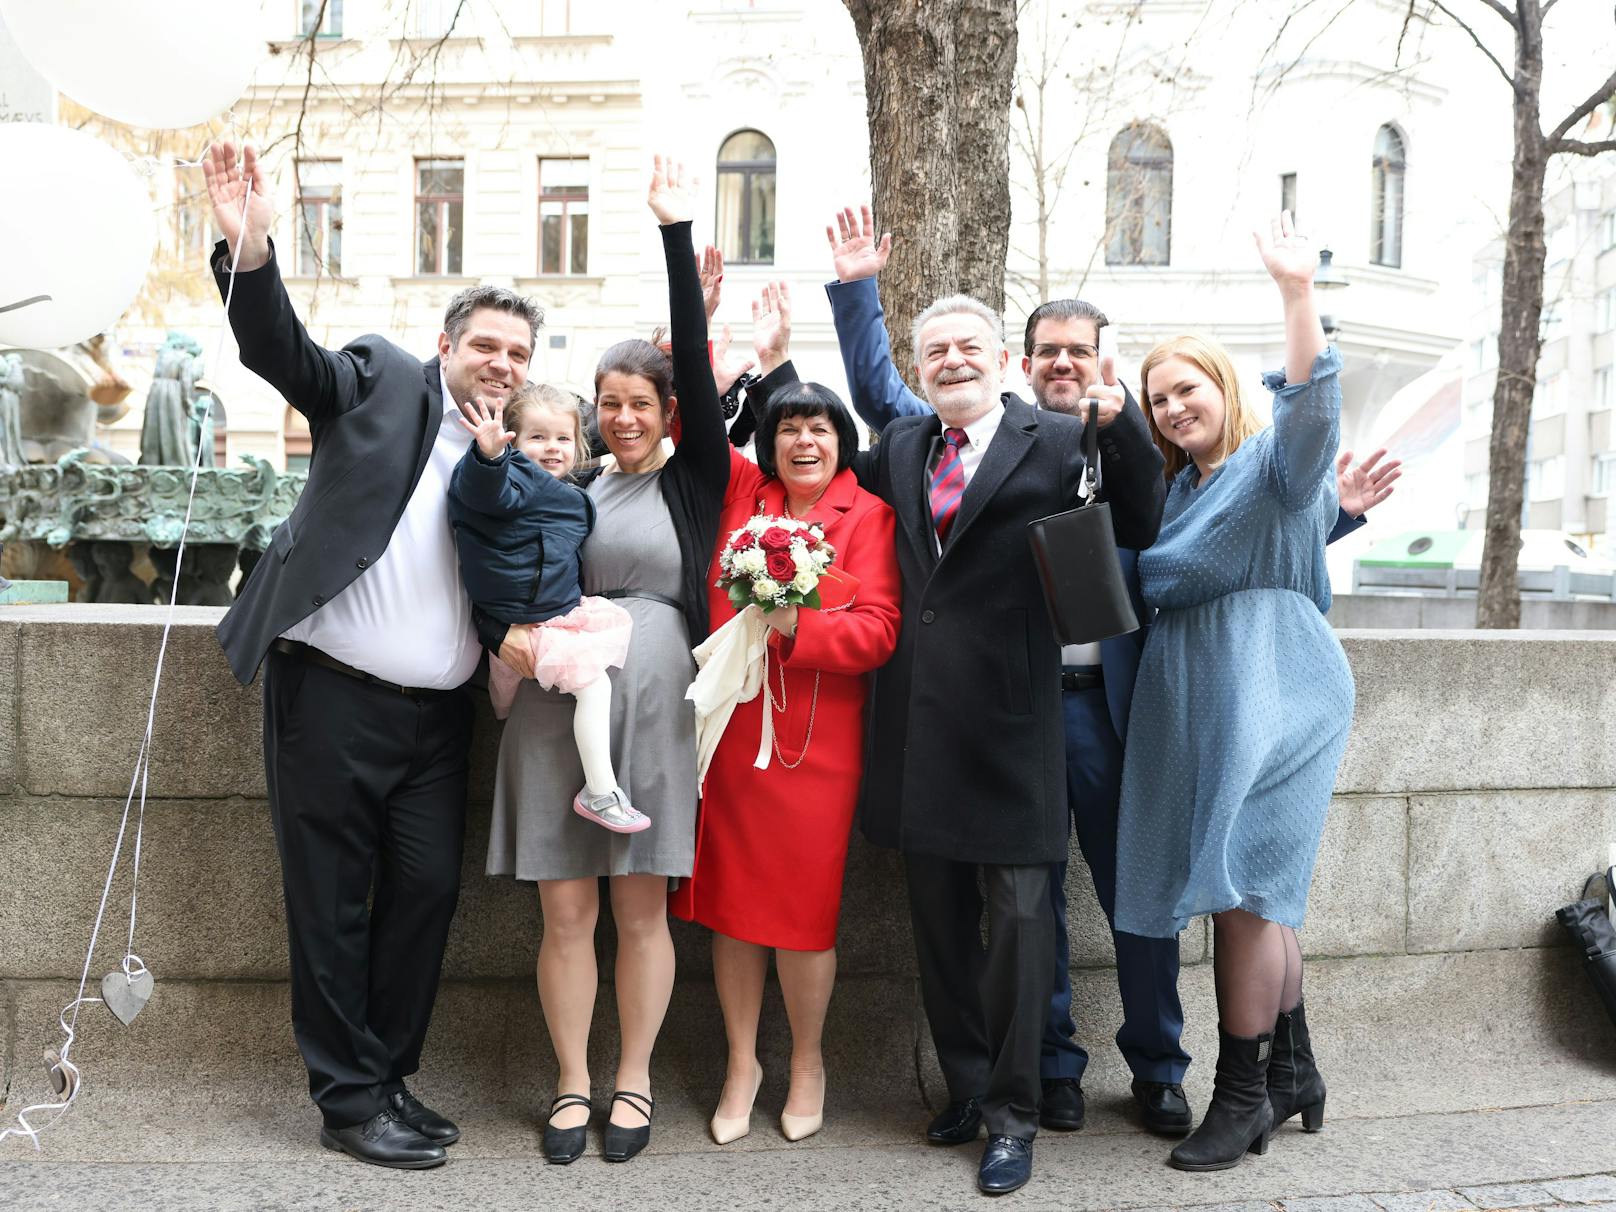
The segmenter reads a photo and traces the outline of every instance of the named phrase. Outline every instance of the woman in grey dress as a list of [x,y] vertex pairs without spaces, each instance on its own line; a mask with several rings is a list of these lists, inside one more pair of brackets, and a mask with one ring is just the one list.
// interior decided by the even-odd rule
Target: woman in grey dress
[[[573,701],[530,680],[522,682],[503,733],[498,761],[487,872],[538,881],[544,930],[538,961],[538,993],[559,1065],[558,1090],[543,1141],[548,1161],[566,1164],[582,1153],[590,1107],[588,1036],[597,989],[594,937],[599,913],[598,877],[607,876],[617,939],[615,986],[622,1037],[603,1152],[608,1160],[628,1160],[649,1138],[652,1105],[649,1062],[673,986],[674,953],[667,921],[668,883],[692,871],[697,790],[693,707],[683,698],[695,672],[690,642],[708,634],[705,579],[728,477],[728,441],[715,391],[691,393],[692,409],[680,410],[672,388],[674,365],[681,375],[711,373],[704,343],[684,349],[676,332],[672,359],[644,340],[623,341],[605,352],[595,376],[597,421],[616,465],[583,481],[598,511],[595,525],[582,550],[584,592],[616,599],[633,617],[634,633],[623,669],[613,670],[612,759],[629,800],[653,822],[632,835],[610,832],[576,814],[570,804],[583,776],[572,731]],[[686,206],[679,182],[663,172],[660,160],[648,200],[659,221],[669,264],[695,263],[688,222],[666,222]],[[678,447],[667,455],[662,440],[676,421]]]

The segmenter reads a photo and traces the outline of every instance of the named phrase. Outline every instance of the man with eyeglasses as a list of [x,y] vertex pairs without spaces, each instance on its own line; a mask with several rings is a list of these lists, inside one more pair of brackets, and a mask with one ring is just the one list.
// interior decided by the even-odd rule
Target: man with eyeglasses
[[[1126,723],[1146,630],[1061,651],[1061,667],[1068,797],[1072,823],[1108,923],[1113,919],[1118,813]],[[1147,1129],[1171,1136],[1189,1133],[1193,1120],[1180,1083],[1191,1059],[1181,1045],[1183,1014],[1178,991],[1179,949],[1177,939],[1154,939],[1112,931],[1124,1020],[1115,1040],[1133,1076],[1132,1091]],[[893,365],[875,280],[891,252],[890,233],[877,240],[871,210],[865,205],[857,216],[846,208],[827,231],[838,281],[826,285],[854,409],[877,433],[897,417],[929,413],[931,407],[909,390]],[[1123,409],[1139,407],[1116,377],[1113,359],[1100,354],[1100,334],[1110,321],[1095,305],[1075,298],[1042,303],[1027,318],[1021,367],[1039,408],[1071,414],[1086,413],[1091,399],[1097,402],[1102,454],[1118,453],[1105,432]],[[1065,888],[1066,862],[1050,874],[1050,909],[1055,919],[1056,973],[1042,1045],[1040,1126],[1060,1130],[1079,1130],[1086,1119],[1081,1080],[1090,1057],[1073,1037]],[[1353,468],[1346,452],[1337,464],[1342,510],[1330,542],[1363,525],[1361,514],[1390,494],[1399,466],[1396,459],[1376,467],[1383,450]],[[962,1106],[956,1113],[937,1143],[961,1143],[975,1138],[981,1116]],[[1148,621],[1148,610],[1140,594],[1134,550],[1118,549],[1138,618]]]

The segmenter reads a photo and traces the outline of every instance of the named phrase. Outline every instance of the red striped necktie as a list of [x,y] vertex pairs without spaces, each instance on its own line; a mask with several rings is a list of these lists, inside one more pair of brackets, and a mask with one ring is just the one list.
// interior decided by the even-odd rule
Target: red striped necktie
[[958,511],[966,483],[960,448],[970,442],[964,430],[959,428],[949,428],[944,431],[945,446],[932,476],[929,498],[932,516],[939,543],[944,543]]

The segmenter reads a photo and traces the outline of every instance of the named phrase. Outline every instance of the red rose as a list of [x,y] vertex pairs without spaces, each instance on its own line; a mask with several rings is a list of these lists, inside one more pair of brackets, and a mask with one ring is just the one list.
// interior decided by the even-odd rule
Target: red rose
[[795,577],[796,573],[795,563],[788,551],[771,551],[767,556],[766,565],[769,576],[777,581],[788,582]]
[[761,545],[766,551],[775,552],[786,551],[789,547],[791,539],[790,532],[778,525],[770,527],[763,531],[760,540]]
[[731,550],[739,552],[749,550],[755,547],[757,543],[757,536],[749,530],[742,530],[735,535],[731,541],[730,546]]

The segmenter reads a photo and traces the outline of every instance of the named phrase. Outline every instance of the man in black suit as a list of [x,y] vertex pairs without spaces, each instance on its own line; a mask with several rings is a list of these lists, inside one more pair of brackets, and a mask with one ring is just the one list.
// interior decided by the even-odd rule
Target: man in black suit
[[[371,1163],[402,1168],[438,1166],[460,1130],[412,1096],[404,1081],[417,1070],[459,887],[471,706],[464,684],[481,656],[470,603],[461,585],[445,500],[449,474],[468,444],[459,411],[475,397],[501,401],[524,380],[542,313],[532,301],[491,286],[462,291],[450,302],[436,357],[424,363],[380,336],[364,336],[337,352],[316,345],[292,310],[268,235],[274,217],[268,188],[252,147],[211,146],[203,168],[222,240],[211,262],[222,293],[229,291],[232,259],[239,256],[228,313],[243,361],[308,418],[314,448],[308,482],[290,518],[279,527],[218,630],[236,678],[246,684],[264,664],[264,745],[268,794],[282,869],[290,948],[293,1028],[322,1117],[321,1144]],[[501,654],[526,674],[519,646]]]
[[[956,296],[933,303],[914,323],[916,371],[935,415],[900,417],[886,426],[880,444],[857,463],[862,483],[892,505],[898,517],[905,620],[896,654],[875,680],[860,818],[868,839],[904,852],[923,999],[951,1103],[928,1128],[928,1140],[944,1144],[971,1141],[984,1121],[990,1137],[979,1168],[978,1187],[991,1194],[1016,1190],[1031,1177],[1031,1143],[1039,1125],[1041,1041],[1053,979],[1053,920],[1049,908],[1051,866],[1067,857],[1067,800],[1059,653],[1025,532],[1029,522],[1077,506],[1083,469],[1081,420],[1034,409],[1000,388],[1007,360],[1000,317],[974,298]],[[1109,417],[1101,444],[1104,488],[1120,545],[1145,548],[1155,539],[1165,498],[1162,464],[1139,409],[1124,409]],[[981,947],[979,875],[986,892],[989,946]]]

